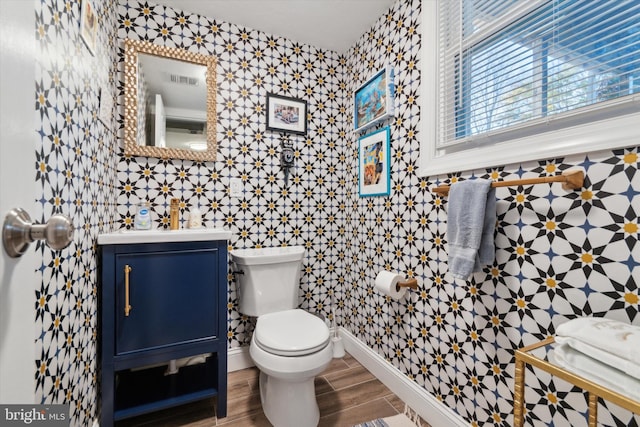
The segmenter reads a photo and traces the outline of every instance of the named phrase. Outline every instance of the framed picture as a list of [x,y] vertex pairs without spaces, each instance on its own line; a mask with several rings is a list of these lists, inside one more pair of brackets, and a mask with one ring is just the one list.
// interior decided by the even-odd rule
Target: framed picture
[[383,128],[359,138],[359,193],[360,197],[389,195],[390,191],[390,128],[387,126]]
[[92,55],[95,55],[95,51],[97,39],[97,17],[91,1],[89,0],[82,0],[80,27],[80,34]]
[[362,130],[393,115],[394,105],[394,79],[393,68],[387,67],[376,73],[364,84],[354,91],[354,127],[356,131]]
[[278,95],[271,93],[267,93],[267,102],[266,106],[267,120],[267,130],[279,131],[303,135],[307,134],[307,101],[302,99],[287,97]]

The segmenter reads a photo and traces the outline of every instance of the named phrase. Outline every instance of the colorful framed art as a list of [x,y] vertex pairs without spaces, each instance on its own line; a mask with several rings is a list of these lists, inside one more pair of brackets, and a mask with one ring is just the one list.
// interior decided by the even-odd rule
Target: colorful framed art
[[385,196],[390,194],[390,127],[387,126],[361,137],[358,142],[359,158],[358,164],[359,182],[359,197],[378,196]]
[[386,67],[376,73],[366,82],[354,91],[354,127],[356,131],[360,131],[393,115],[394,111],[394,79],[393,68]]

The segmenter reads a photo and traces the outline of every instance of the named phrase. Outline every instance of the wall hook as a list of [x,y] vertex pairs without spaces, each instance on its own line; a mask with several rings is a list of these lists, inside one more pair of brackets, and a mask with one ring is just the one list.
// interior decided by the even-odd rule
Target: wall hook
[[290,171],[294,164],[295,154],[293,148],[293,143],[289,140],[284,140],[283,138],[282,143],[281,166],[283,168],[284,174],[284,184],[286,188],[288,185],[288,179]]
[[61,250],[68,246],[73,239],[74,229],[71,219],[64,215],[60,214],[53,215],[45,224],[32,223],[29,215],[23,208],[13,208],[5,217],[2,232],[3,245],[8,255],[13,258],[20,257],[26,250],[31,242],[37,240],[44,239],[50,248],[57,250]]

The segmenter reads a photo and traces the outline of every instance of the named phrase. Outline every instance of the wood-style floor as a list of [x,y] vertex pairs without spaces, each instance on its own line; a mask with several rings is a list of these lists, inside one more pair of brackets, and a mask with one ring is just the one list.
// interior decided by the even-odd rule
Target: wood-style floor
[[[347,427],[373,419],[391,416],[403,412],[405,404],[348,353],[343,359],[334,359],[326,370],[315,379],[316,396],[320,410],[320,427]],[[227,417],[217,418],[215,412],[215,400],[210,399],[137,417],[117,423],[116,427],[135,426],[152,426],[175,427],[179,426],[202,427],[216,426],[235,427],[271,427],[262,410],[258,388],[259,371],[254,367],[242,370],[228,373],[228,394]],[[423,427],[429,427],[427,423],[423,423]]]

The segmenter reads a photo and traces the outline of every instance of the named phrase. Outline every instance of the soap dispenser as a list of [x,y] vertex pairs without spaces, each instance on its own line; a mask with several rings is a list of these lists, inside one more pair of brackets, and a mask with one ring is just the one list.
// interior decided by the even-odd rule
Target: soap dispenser
[[136,212],[134,222],[134,228],[137,230],[147,230],[151,229],[150,204],[147,200],[139,203],[136,208]]
[[170,202],[170,230],[178,230],[179,228],[179,204],[180,202],[178,198],[172,198]]

